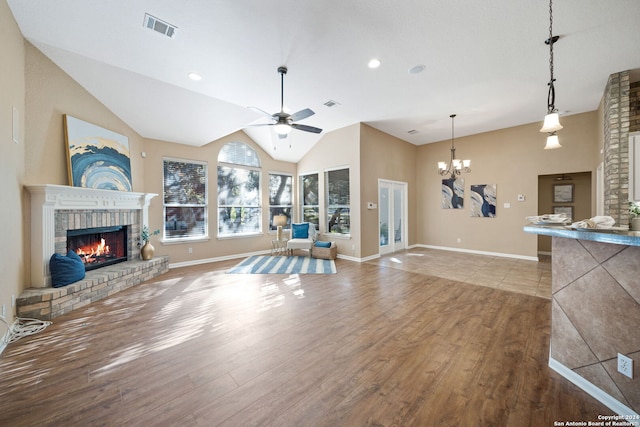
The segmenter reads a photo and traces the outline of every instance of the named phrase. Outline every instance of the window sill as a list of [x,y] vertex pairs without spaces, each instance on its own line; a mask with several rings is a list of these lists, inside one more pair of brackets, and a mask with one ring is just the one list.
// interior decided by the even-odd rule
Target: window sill
[[257,233],[236,234],[230,235],[217,236],[216,239],[219,240],[228,240],[232,239],[249,238],[253,238],[262,236],[265,234],[262,232]]
[[322,236],[328,238],[338,239],[349,240],[351,239],[351,235],[349,234],[325,233],[327,232],[323,233],[321,233]]
[[160,239],[160,243],[163,245],[168,245],[179,244],[197,242],[206,242],[210,240],[211,239],[207,236],[203,236],[201,237],[187,238],[165,239]]

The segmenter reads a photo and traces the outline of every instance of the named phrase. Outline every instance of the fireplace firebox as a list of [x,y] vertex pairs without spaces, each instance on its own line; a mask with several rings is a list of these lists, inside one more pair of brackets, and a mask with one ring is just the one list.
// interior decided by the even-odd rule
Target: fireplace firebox
[[67,251],[71,250],[77,253],[83,261],[86,271],[92,270],[121,262],[127,261],[128,231],[128,226],[114,226],[110,227],[103,227],[69,230],[67,230]]

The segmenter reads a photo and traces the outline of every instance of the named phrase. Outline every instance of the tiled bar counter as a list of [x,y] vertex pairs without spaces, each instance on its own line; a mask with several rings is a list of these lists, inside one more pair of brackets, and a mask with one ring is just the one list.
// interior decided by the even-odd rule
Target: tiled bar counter
[[[559,226],[542,226],[532,225],[524,227],[524,232],[552,236],[552,321],[549,366],[620,415],[637,416],[640,409],[640,232],[595,230],[591,231],[573,230]],[[630,379],[617,371],[617,360],[618,352],[633,359],[634,367],[634,378]]]

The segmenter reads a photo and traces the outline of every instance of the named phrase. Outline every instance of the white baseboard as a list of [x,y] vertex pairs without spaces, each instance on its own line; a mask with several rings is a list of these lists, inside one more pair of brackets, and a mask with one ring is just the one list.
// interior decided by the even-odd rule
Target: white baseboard
[[263,250],[249,253],[237,254],[219,257],[211,258],[201,259],[190,261],[175,263],[170,263],[168,268],[176,268],[203,264],[229,260],[233,259],[237,259],[246,258],[250,256],[257,255],[264,255],[272,253],[270,250]]
[[[428,245],[417,244],[406,247],[407,250],[415,248],[424,248],[475,254],[527,260],[534,261],[539,261],[538,257],[531,257],[513,254],[509,254],[456,248]],[[189,261],[169,264],[169,268],[176,268],[211,263],[233,259],[240,259],[255,255],[263,255],[270,254],[270,250],[265,250],[248,253],[236,254],[226,256]],[[337,254],[338,258],[361,263],[380,258],[381,254],[376,254],[361,258],[341,254]]]
[[431,249],[450,251],[456,252],[477,254],[482,255],[510,258],[534,261],[538,262],[540,258],[536,257],[520,255],[494,252],[473,250],[469,249],[447,247],[428,245],[419,244],[412,247],[419,247]]
[[359,258],[351,256],[339,254],[337,254],[337,258],[344,259],[349,261],[358,262],[362,262],[361,258]]
[[379,259],[381,257],[380,254],[375,254],[370,256],[362,258],[359,259],[359,262],[365,262],[370,261],[375,259]]
[[578,387],[609,408],[621,417],[630,416],[635,419],[627,419],[623,418],[619,421],[625,421],[634,426],[640,426],[640,420],[636,417],[640,416],[635,411],[620,402],[581,376],[551,357],[549,357],[549,367]]

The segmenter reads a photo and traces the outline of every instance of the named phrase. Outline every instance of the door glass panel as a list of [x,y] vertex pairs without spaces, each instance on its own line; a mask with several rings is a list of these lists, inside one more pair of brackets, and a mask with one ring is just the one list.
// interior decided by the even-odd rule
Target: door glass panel
[[394,242],[399,242],[403,241],[402,230],[402,223],[403,193],[402,188],[398,188],[397,186],[394,186],[394,201],[393,205],[394,209],[393,215],[394,225]]
[[380,245],[381,247],[390,245],[389,244],[389,189],[384,186],[381,186],[379,192],[379,213],[380,217],[379,221],[380,239]]

